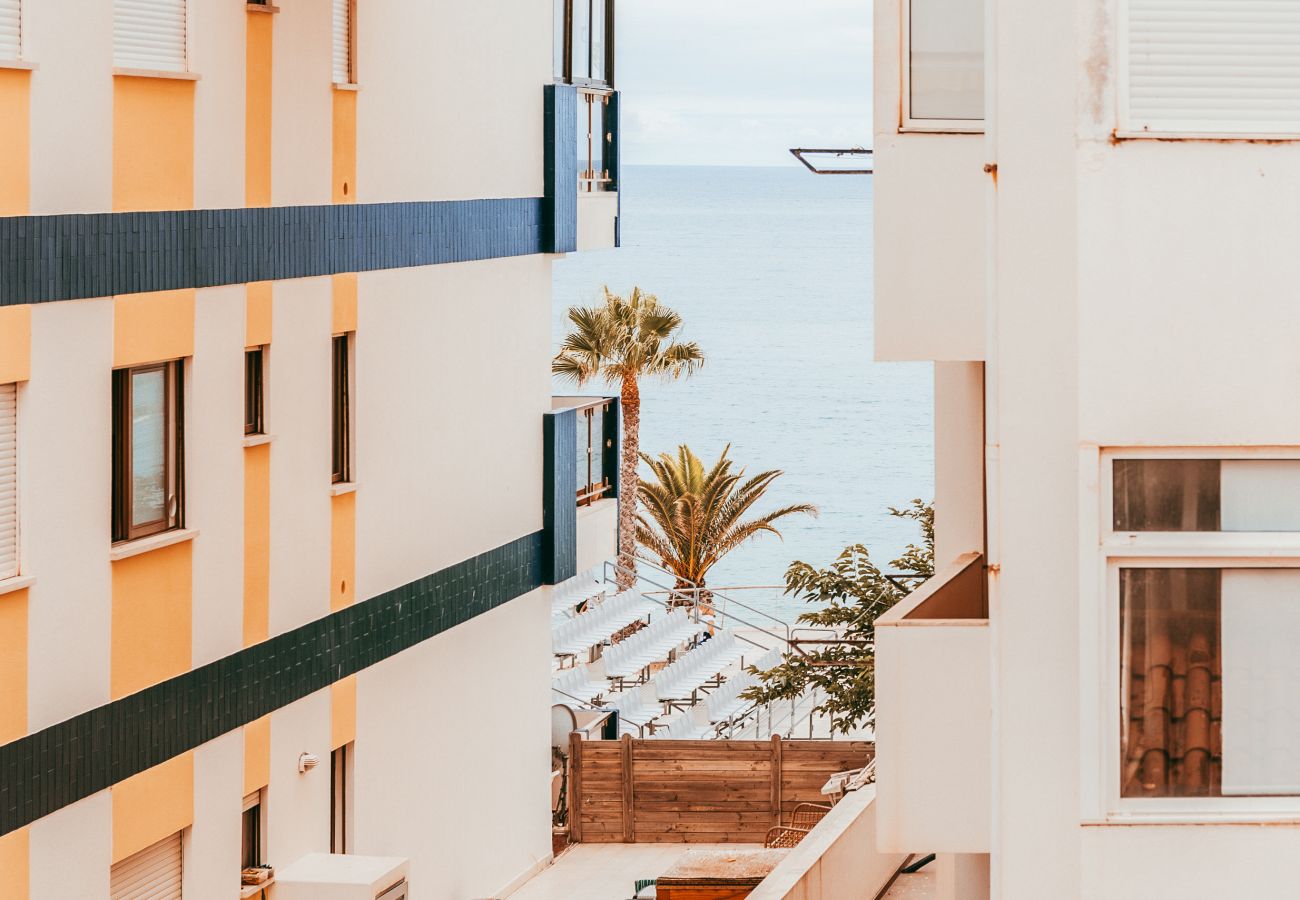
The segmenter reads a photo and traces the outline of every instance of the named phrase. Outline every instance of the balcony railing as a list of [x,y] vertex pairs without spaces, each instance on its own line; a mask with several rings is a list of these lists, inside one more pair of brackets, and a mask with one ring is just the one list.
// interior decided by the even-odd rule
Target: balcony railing
[[878,848],[897,852],[930,851],[966,853],[988,852],[990,823],[991,717],[991,654],[984,559],[980,553],[968,553],[937,569],[936,574],[876,621],[876,693]]
[[613,90],[597,88],[579,88],[578,93],[577,130],[578,150],[578,171],[579,193],[588,193],[617,190],[610,163],[610,148],[614,139],[609,108]]

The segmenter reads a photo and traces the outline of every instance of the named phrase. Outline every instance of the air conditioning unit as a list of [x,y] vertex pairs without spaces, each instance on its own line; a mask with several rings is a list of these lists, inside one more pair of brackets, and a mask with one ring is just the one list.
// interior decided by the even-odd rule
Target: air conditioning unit
[[275,873],[275,900],[407,900],[408,860],[401,858],[319,853],[306,856]]

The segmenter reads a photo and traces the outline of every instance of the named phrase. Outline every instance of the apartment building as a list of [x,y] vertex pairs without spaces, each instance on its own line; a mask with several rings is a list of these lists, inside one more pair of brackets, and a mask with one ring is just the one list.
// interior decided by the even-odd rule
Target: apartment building
[[1297,394],[1297,202],[1300,198],[1300,3],[1211,0],[878,0],[875,9],[875,338],[877,358],[935,362],[937,577],[880,623],[877,846],[884,852],[938,852],[945,896],[1026,900],[1293,897],[1300,846],[1300,758],[1294,666],[1300,581],[1300,401]]
[[[551,265],[556,254],[618,243],[618,96],[613,90],[613,0],[439,4],[407,0],[0,0],[0,898],[292,898],[328,896],[438,898],[497,896],[550,859],[549,588],[587,558],[613,552],[612,492],[576,513],[576,413],[549,396]],[[241,870],[270,865],[273,882],[244,887]]]

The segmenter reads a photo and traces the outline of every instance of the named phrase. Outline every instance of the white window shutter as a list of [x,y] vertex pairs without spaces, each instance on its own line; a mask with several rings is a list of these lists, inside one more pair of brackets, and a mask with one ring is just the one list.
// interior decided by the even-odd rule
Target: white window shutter
[[16,397],[16,384],[0,384],[0,579],[18,575],[18,545]]
[[186,0],[114,0],[114,63],[115,67],[180,72],[187,70],[186,35]]
[[21,0],[0,0],[0,60],[15,60],[21,58]]
[[110,900],[182,900],[182,851],[181,834],[177,833],[113,865],[111,869]]
[[1254,134],[1300,133],[1300,0],[1127,0],[1127,130],[1171,133]]
[[352,51],[352,19],[351,8],[352,0],[333,0],[332,59],[332,79],[334,83],[343,84],[349,83],[353,80]]

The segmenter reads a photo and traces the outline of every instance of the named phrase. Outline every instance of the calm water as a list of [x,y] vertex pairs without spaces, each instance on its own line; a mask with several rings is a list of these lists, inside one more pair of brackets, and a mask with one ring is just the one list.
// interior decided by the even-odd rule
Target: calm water
[[[930,498],[933,490],[932,367],[925,363],[872,362],[871,178],[816,176],[798,168],[629,167],[623,175],[622,249],[570,255],[555,266],[553,332],[557,347],[565,331],[567,306],[595,301],[603,284],[620,293],[639,285],[683,314],[686,338],[698,341],[708,358],[703,370],[688,381],[643,384],[642,449],[655,455],[687,442],[708,464],[730,443],[732,458],[754,473],[771,467],[785,470],[765,499],[763,509],[800,501],[820,506],[820,518],[791,517],[779,525],[785,541],[767,535],[732,553],[710,573],[710,585],[779,585],[792,559],[827,565],[847,543],[864,542],[882,566],[918,534],[885,511],[914,497]],[[765,592],[736,593],[788,618],[800,605]]]

